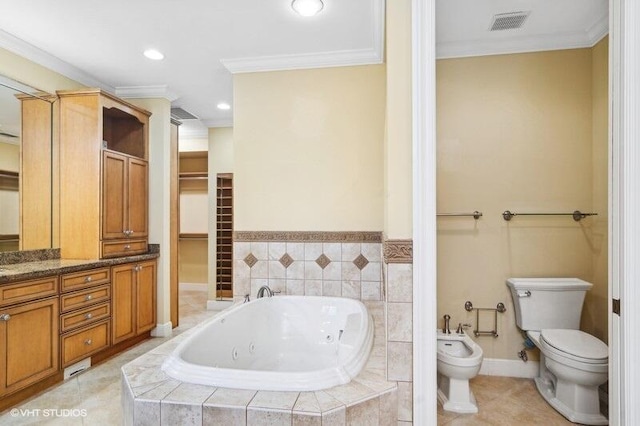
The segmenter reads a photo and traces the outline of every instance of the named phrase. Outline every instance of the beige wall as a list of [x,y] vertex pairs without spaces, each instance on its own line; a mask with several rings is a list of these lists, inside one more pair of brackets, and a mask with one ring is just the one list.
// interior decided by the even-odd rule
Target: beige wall
[[15,80],[52,94],[57,90],[70,90],[84,87],[81,84],[47,68],[37,64],[4,49],[0,48],[0,74],[4,75]]
[[386,62],[387,82],[386,127],[384,147],[384,181],[385,193],[384,216],[384,231],[387,238],[394,239],[412,239],[412,128],[411,17],[411,0],[397,0],[386,3]]
[[179,278],[180,284],[188,283],[191,284],[202,284],[203,290],[206,286],[208,277],[207,248],[207,239],[201,240],[180,240],[179,245]]
[[0,170],[18,172],[20,165],[20,148],[19,144],[13,144],[0,142]]
[[170,137],[171,132],[170,111],[170,102],[163,98],[154,98],[152,99],[129,99],[129,101],[151,112],[149,128],[149,243],[160,244],[160,256],[158,264],[157,287],[157,324],[162,325],[170,322],[170,277],[169,270],[170,266],[168,249],[170,245],[170,205],[170,154],[171,150]]
[[234,75],[234,143],[235,229],[253,231],[271,230],[294,231],[381,231],[383,227],[383,147],[385,112],[385,65],[363,66],[244,74]]
[[[494,56],[437,61],[437,147],[438,211],[442,213],[479,210],[485,214],[478,222],[468,218],[438,218],[438,315],[450,314],[455,325],[459,322],[475,322],[475,315],[464,311],[464,302],[469,299],[477,307],[495,307],[498,302],[504,302],[508,312],[499,316],[499,338],[485,337],[478,338],[487,358],[515,358],[523,340],[515,324],[513,304],[504,280],[510,277],[576,276],[591,282],[593,278],[594,219],[587,219],[577,224],[569,217],[516,217],[510,222],[503,221],[501,214],[505,209],[517,212],[569,212],[597,208],[599,214],[606,214],[606,208],[594,204],[594,151],[602,143],[606,152],[606,140],[594,143],[592,114],[596,111],[592,106],[593,77],[591,49]],[[482,318],[482,329],[492,328],[492,319]]]
[[179,142],[179,151],[182,152],[205,151],[207,151],[208,147],[208,138],[187,138],[181,136]]
[[593,185],[593,210],[598,212],[598,216],[592,219],[593,282],[595,287],[587,294],[582,319],[582,328],[606,342],[608,341],[608,104],[608,36],[592,48],[592,106],[593,116],[592,129]]

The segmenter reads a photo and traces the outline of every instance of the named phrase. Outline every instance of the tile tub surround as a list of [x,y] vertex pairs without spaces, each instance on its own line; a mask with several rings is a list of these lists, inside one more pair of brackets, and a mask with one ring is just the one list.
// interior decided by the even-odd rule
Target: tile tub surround
[[268,285],[272,290],[291,295],[318,295],[342,297],[376,301],[383,300],[382,287],[382,251],[381,234],[376,232],[234,232],[233,278],[234,300],[239,300],[249,293],[253,299],[261,286]]
[[365,369],[350,383],[321,391],[309,392],[284,392],[256,391],[211,387],[179,382],[165,375],[160,368],[165,358],[183,339],[200,328],[201,324],[156,348],[122,367],[122,398],[124,425],[205,424],[253,425],[286,424],[334,425],[365,424],[397,425],[397,384],[385,380],[385,340],[384,307],[382,302],[365,302],[375,324],[374,347]]
[[383,246],[386,304],[386,311],[387,379],[397,382],[398,412],[398,424],[408,425],[412,423],[413,394],[413,368],[412,361],[413,341],[413,253],[411,240],[385,240]]

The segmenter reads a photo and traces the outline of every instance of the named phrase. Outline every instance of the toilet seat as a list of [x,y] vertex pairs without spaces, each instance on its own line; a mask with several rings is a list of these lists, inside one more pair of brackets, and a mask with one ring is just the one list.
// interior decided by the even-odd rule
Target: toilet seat
[[589,364],[608,364],[608,348],[606,344],[597,338],[589,334],[579,330],[567,329],[548,329],[540,331],[540,339],[541,345],[546,347],[551,353],[579,362]]

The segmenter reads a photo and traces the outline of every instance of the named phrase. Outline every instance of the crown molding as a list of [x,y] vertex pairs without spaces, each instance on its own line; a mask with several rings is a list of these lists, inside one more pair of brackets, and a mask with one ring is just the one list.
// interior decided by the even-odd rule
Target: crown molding
[[201,123],[205,125],[208,128],[210,128],[233,127],[233,117],[226,117],[222,118],[217,118],[213,119],[201,120]]
[[165,85],[151,85],[149,86],[120,86],[115,88],[115,94],[120,97],[125,98],[136,98],[140,99],[157,98],[164,98],[172,102],[180,97],[173,92]]
[[47,68],[88,87],[96,87],[112,93],[115,93],[115,88],[99,80],[91,75],[68,63],[5,31],[0,30],[0,47],[25,58],[37,64]]
[[437,59],[465,57],[520,53],[593,47],[597,43],[609,33],[609,17],[606,13],[596,21],[591,27],[584,31],[512,38],[506,39],[491,39],[464,41],[444,43],[437,43]]
[[437,59],[441,59],[508,54],[571,49],[591,47],[608,33],[608,24],[605,28],[599,22],[588,31],[569,33],[565,33],[503,39],[490,39],[437,43],[436,55]]
[[306,54],[296,54],[250,57],[231,59],[221,59],[221,63],[231,74],[242,73],[276,71],[303,69],[379,64],[384,61],[385,13],[385,0],[372,0],[373,27],[371,35],[372,48],[323,52]]
[[373,49],[365,49],[325,52],[309,54],[301,54],[266,56],[234,59],[222,59],[221,62],[231,74],[242,73],[276,71],[303,69],[361,65],[378,64],[382,62],[381,52],[377,52]]
[[605,37],[609,32],[609,18],[608,14],[605,14],[593,25],[587,31],[588,38],[591,42],[592,47]]

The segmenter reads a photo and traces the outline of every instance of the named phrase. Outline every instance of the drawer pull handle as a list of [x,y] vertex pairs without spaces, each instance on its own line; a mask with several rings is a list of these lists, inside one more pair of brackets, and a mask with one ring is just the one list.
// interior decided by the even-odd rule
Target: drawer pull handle
[[129,245],[125,245],[124,248],[124,250],[130,250],[131,248],[131,246]]
[[136,272],[138,272],[143,268],[140,265],[136,265],[134,268],[135,273]]
[[0,314],[0,321],[5,321],[5,322],[10,320],[11,318],[10,314]]
[[89,295],[85,296],[85,301],[91,301],[93,297],[92,296],[90,293]]
[[92,278],[91,276],[87,276],[84,281],[87,283],[88,283],[92,282]]
[[88,339],[84,341],[84,344],[88,346],[92,345],[92,339]]
[[85,315],[85,319],[88,320],[92,319],[93,317],[92,313],[88,313]]

